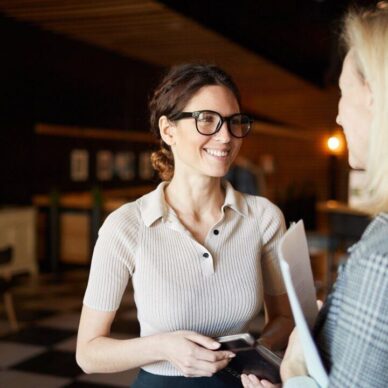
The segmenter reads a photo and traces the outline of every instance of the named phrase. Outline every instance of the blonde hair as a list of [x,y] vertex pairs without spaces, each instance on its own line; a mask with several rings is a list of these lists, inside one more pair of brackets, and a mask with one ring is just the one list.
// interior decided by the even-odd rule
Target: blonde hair
[[367,209],[371,214],[376,214],[382,211],[388,211],[388,2],[379,2],[375,9],[353,9],[349,11],[344,20],[343,37],[347,50],[352,50],[358,71],[363,81],[367,83],[372,93],[373,101],[372,122],[369,135],[369,145],[368,156],[366,164],[367,188],[370,194]]

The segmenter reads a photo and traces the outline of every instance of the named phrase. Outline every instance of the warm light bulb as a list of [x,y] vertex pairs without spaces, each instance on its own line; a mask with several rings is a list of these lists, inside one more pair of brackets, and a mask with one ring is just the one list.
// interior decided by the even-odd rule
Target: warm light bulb
[[327,145],[330,151],[334,152],[338,152],[340,147],[341,143],[338,137],[334,136],[332,136],[328,139],[327,144]]

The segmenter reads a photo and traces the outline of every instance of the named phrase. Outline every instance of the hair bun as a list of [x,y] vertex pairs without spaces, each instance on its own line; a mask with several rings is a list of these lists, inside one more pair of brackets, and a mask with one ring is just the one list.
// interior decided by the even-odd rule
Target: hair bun
[[171,180],[173,175],[174,169],[174,160],[173,155],[171,149],[168,149],[166,145],[162,144],[160,150],[156,151],[151,154],[151,162],[153,167],[157,172],[159,176],[163,181],[167,181]]

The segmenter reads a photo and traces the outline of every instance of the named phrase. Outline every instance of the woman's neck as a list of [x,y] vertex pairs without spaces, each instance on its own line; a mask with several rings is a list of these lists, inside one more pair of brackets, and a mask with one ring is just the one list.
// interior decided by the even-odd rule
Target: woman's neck
[[224,202],[225,194],[221,184],[221,178],[199,177],[181,177],[181,178],[174,176],[172,180],[166,188],[165,191],[165,197],[168,204],[173,208],[176,213],[183,215],[189,215],[195,218],[201,218],[206,215],[211,215],[218,216],[222,205]]

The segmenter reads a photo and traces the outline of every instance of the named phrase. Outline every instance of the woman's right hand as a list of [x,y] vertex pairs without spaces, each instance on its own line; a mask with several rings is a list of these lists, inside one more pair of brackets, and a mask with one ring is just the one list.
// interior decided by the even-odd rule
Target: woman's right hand
[[282,384],[273,384],[267,380],[264,379],[260,380],[254,375],[252,374],[249,375],[243,374],[241,376],[241,381],[244,388],[280,388]]
[[226,367],[231,359],[236,355],[230,351],[219,350],[220,344],[211,338],[192,331],[175,331],[177,332],[167,333],[161,335],[163,339],[161,345],[164,356],[163,358],[171,363],[182,372],[185,377],[194,377],[211,376],[218,371]]

